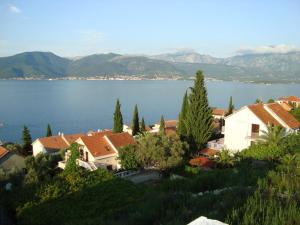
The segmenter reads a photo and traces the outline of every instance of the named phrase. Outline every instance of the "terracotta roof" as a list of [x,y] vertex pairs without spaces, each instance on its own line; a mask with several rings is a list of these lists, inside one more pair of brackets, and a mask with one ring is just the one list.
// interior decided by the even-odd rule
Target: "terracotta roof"
[[166,135],[171,135],[176,134],[176,128],[174,127],[169,127],[164,129]]
[[214,108],[212,114],[215,115],[221,116],[225,116],[226,112],[226,110],[224,109],[218,108]]
[[259,103],[257,104],[249,105],[247,106],[262,122],[266,124],[281,125],[269,112],[265,109],[263,104]]
[[272,104],[267,104],[268,109],[269,108],[282,120],[291,128],[293,129],[298,128],[300,127],[300,122],[293,116],[288,112],[281,107],[278,103],[270,103]]
[[128,133],[126,132],[122,132],[124,133],[117,133],[110,135],[106,136],[109,140],[114,146],[116,148],[131,144],[135,144],[136,143],[132,136]]
[[83,136],[85,136],[85,134],[81,133],[77,134],[73,134],[67,135],[63,135],[63,137],[68,143],[70,145],[73,143],[79,138]]
[[106,141],[104,137],[92,136],[85,136],[80,138],[84,144],[88,149],[91,154],[95,157],[110,155],[116,153],[109,143]]
[[189,164],[193,166],[197,166],[209,168],[213,168],[215,164],[214,163],[214,162],[209,159],[205,157],[196,157],[198,158],[194,158],[189,161]]
[[0,158],[4,157],[5,155],[9,153],[9,151],[5,148],[1,146],[0,147]]
[[283,103],[279,103],[282,108],[287,111],[290,111],[294,108],[292,106],[285,102],[281,102]]
[[279,100],[287,101],[292,102],[300,102],[300,98],[296,96],[288,96],[284,97],[280,97]]
[[207,148],[203,149],[199,152],[203,155],[208,156],[212,156],[217,155],[217,154],[219,151],[213,149]]
[[45,148],[49,149],[58,150],[66,148],[69,146],[64,140],[61,136],[52,136],[48,137],[43,137],[36,140],[39,140]]
[[177,127],[175,126],[177,126],[178,120],[166,120],[165,123],[165,128]]

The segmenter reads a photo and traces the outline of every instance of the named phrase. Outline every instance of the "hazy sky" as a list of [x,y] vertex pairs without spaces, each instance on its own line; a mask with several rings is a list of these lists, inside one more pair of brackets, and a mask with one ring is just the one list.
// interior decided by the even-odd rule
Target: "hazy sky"
[[[241,0],[237,1],[231,0],[194,0],[184,0],[180,1],[172,0],[152,0],[146,1],[118,0],[0,0],[0,56],[6,56],[25,51],[50,51],[63,56],[77,56],[98,53],[114,52],[132,54],[154,54],[174,51],[178,49],[193,49],[202,54],[209,54],[219,57],[230,56],[237,52],[250,51],[288,51],[300,47],[300,0]],[[265,47],[271,45],[281,45],[274,47]]]

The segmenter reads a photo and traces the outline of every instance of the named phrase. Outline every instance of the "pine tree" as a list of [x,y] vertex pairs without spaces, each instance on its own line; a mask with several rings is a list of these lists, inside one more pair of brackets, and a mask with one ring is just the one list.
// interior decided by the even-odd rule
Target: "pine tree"
[[136,104],[135,106],[133,115],[132,124],[132,135],[134,136],[138,134],[140,132],[139,121],[138,108]]
[[232,114],[234,110],[233,99],[232,101],[232,96],[230,96],[230,98],[228,108],[226,115],[227,116]]
[[187,91],[186,91],[184,96],[181,111],[179,115],[178,126],[177,132],[181,138],[186,138],[187,136],[186,120],[188,108],[189,108],[188,96]]
[[163,116],[161,116],[160,124],[159,131],[162,135],[163,134],[165,133],[165,121]]
[[141,132],[145,132],[146,131],[145,120],[144,122],[144,117],[142,117],[140,130]]
[[26,155],[31,155],[32,153],[32,140],[29,129],[25,126],[24,125],[22,137],[23,141],[23,155],[28,156]]
[[48,137],[52,136],[52,132],[50,124],[47,125],[47,130],[46,137]]
[[117,99],[116,106],[115,105],[115,110],[113,118],[114,119],[113,132],[116,133],[121,133],[123,130],[123,119],[121,111],[121,105],[119,99]]
[[204,82],[204,77],[202,71],[198,71],[196,74],[196,78],[194,82],[194,87],[191,87],[191,92],[189,96],[189,107],[186,120],[187,122],[187,130],[189,143],[192,149],[197,150],[203,148],[211,136],[213,127],[212,124],[213,122],[212,111],[209,105],[208,101],[206,88]]

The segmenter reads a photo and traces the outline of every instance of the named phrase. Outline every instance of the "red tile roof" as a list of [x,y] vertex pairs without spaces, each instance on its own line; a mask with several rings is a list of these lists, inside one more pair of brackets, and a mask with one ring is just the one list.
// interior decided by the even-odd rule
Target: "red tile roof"
[[208,156],[212,156],[217,155],[219,151],[213,149],[207,148],[203,149],[199,152],[203,155]]
[[58,150],[66,148],[70,145],[66,143],[60,135],[57,136],[45,137],[43,137],[38,139],[42,144],[45,148],[49,149]]
[[171,135],[176,134],[176,128],[174,127],[169,127],[164,129],[166,135]]
[[281,107],[278,103],[270,103],[272,104],[267,104],[268,109],[269,108],[283,121],[291,128],[293,129],[298,128],[300,127],[300,122],[293,116],[288,112]]
[[193,166],[196,166],[208,168],[213,168],[215,164],[214,162],[209,159],[205,157],[196,157],[198,158],[194,158],[189,161],[189,164]]
[[291,102],[300,102],[300,98],[296,96],[288,96],[284,97],[280,97],[279,100],[280,100]]
[[177,127],[175,126],[177,126],[178,120],[166,120],[165,123],[165,128]]
[[226,112],[226,110],[224,109],[218,108],[214,108],[212,114],[218,116],[225,116]]
[[249,105],[248,106],[248,107],[262,122],[266,124],[281,125],[264,107],[264,105],[260,103],[257,104]]
[[104,137],[94,136],[85,136],[80,138],[84,144],[88,149],[91,154],[95,157],[103,156],[108,155],[114,154],[116,153],[109,143],[108,143]]
[[1,146],[0,147],[0,159],[5,156],[5,155],[9,153],[9,151],[5,148]]
[[79,137],[82,137],[86,135],[82,133],[78,133],[80,134],[76,134],[64,135],[62,136],[68,143],[70,145],[76,141]]
[[112,144],[113,144],[115,148],[118,148],[127,145],[131,144],[135,144],[136,143],[134,139],[129,133],[125,132],[121,133],[117,133],[110,135],[107,136],[107,137]]
[[290,111],[294,108],[292,106],[285,102],[281,102],[283,103],[279,103],[282,108],[287,111]]

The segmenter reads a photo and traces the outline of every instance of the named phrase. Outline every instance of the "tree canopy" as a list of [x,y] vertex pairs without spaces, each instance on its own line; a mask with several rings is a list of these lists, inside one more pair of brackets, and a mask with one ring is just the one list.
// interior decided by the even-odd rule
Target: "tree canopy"
[[140,134],[140,129],[139,118],[138,109],[137,105],[135,105],[133,114],[132,123],[132,135],[134,136],[138,134],[139,132]]
[[50,124],[48,124],[47,127],[46,137],[48,137],[52,136],[52,132]]
[[119,99],[117,99],[116,106],[115,105],[115,110],[113,118],[114,121],[113,130],[114,133],[119,133],[123,132],[123,119],[121,111],[121,105]]

